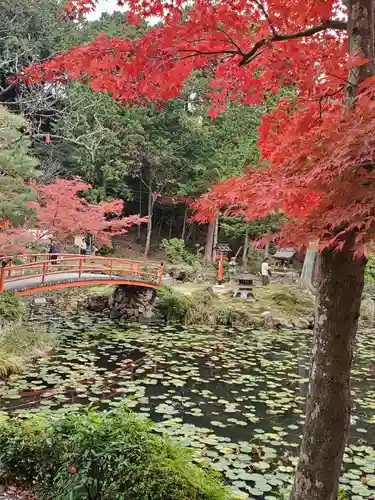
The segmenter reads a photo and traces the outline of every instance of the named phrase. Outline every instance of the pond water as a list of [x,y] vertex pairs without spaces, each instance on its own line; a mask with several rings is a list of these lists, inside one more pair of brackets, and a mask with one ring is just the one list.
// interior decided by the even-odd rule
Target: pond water
[[[106,408],[118,405],[125,400],[134,411],[153,420],[155,432],[169,434],[171,438],[185,446],[193,449],[198,462],[209,462],[213,468],[223,474],[225,481],[243,493],[243,498],[270,499],[278,497],[278,491],[290,487],[304,421],[304,410],[311,342],[311,331],[237,331],[231,328],[195,328],[134,325],[122,327],[103,317],[90,314],[30,317],[31,322],[43,322],[60,337],[59,346],[54,353],[33,363],[25,373],[0,382],[0,410],[13,414],[21,414],[38,411],[42,408],[54,412],[89,404]],[[348,446],[346,451],[341,485],[353,500],[371,498],[375,493],[375,400],[373,364],[375,340],[374,331],[362,331],[359,336],[352,381],[355,406]]]

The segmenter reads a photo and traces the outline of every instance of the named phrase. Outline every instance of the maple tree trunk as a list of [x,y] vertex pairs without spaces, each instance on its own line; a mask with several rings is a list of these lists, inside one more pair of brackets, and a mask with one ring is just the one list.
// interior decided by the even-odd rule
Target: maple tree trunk
[[151,244],[152,228],[152,220],[154,203],[152,191],[150,189],[148,199],[148,215],[147,230],[146,241],[145,245],[144,256],[147,257],[149,253]]
[[312,362],[306,412],[306,422],[291,500],[337,500],[338,488],[342,460],[347,438],[350,420],[350,372],[364,280],[365,258],[354,260],[348,243],[342,252],[323,252],[319,259],[319,281],[315,317],[315,325]]
[[206,239],[205,250],[204,257],[207,262],[211,262],[212,261],[213,253],[213,248],[214,236],[216,224],[216,219],[210,221],[208,225]]
[[[338,489],[342,460],[349,428],[351,403],[350,398],[350,372],[364,280],[365,258],[353,259],[356,232],[352,231],[341,251],[333,252],[324,251],[319,257],[319,268],[312,364],[307,402],[305,430],[301,446],[299,460],[291,496],[291,500],[337,500]],[[350,54],[370,61],[366,64],[354,67],[349,71],[346,99],[348,106],[355,106],[355,97],[361,82],[375,74],[374,64],[375,48],[375,0],[348,0],[348,33]]]

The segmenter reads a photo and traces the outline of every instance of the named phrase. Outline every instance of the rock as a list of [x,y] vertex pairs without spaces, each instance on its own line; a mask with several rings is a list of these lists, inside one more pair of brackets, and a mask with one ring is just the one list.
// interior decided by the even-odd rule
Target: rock
[[272,329],[276,328],[277,324],[277,323],[275,320],[275,319],[270,311],[263,311],[265,312],[261,313],[261,317],[264,318],[264,327],[267,328]]
[[89,310],[95,312],[101,312],[108,308],[109,304],[109,297],[106,295],[93,295],[95,296],[88,297],[85,303],[85,307]]
[[33,303],[34,301],[34,304],[39,306],[41,305],[45,305],[47,303],[47,299],[44,297],[35,297]]
[[269,311],[263,311],[265,312],[261,313],[261,316],[265,318],[265,317],[272,316],[272,313]]
[[364,295],[363,299],[361,303],[360,312],[360,319],[364,321],[372,322],[374,321],[375,309],[374,301],[368,295]]
[[125,318],[126,319],[138,319],[141,315],[146,316],[149,318],[153,315],[154,311],[153,303],[156,296],[155,290],[151,288],[140,287],[133,285],[118,285],[114,291],[110,299],[108,304],[110,311],[110,317],[113,319]]

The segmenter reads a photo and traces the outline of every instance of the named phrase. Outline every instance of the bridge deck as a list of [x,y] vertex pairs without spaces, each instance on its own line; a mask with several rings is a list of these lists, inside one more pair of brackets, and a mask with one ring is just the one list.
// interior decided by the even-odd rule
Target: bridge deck
[[[153,288],[157,288],[162,283],[163,265],[119,258],[90,256],[80,256],[69,254],[59,254],[55,256],[60,259],[51,260],[51,256],[47,254],[34,254],[17,257],[17,261],[21,260],[21,264],[12,263],[12,258],[8,259],[0,269],[0,292],[9,291],[24,295],[44,290],[50,290],[67,287],[102,284],[122,284]],[[5,258],[1,258],[4,263]]]
[[[100,274],[88,273],[84,273],[80,276],[78,272],[62,273],[64,272],[51,275],[46,275],[43,284],[43,277],[41,276],[21,279],[11,282],[5,282],[4,287],[5,291],[19,292],[37,288],[43,289],[44,288],[64,284],[71,284],[75,283],[80,284],[89,284],[86,282],[97,282],[105,284],[120,284],[124,282],[134,283],[134,285],[140,284],[145,285],[144,281],[140,277],[134,276],[112,276]],[[156,286],[156,283],[148,282],[146,283],[151,287]]]

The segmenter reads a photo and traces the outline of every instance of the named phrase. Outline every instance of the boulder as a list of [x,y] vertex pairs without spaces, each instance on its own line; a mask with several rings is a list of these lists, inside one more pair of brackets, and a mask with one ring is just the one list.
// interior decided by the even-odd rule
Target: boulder
[[109,304],[109,297],[106,295],[95,295],[88,297],[86,301],[85,302],[85,307],[89,310],[95,312],[101,312],[108,308]]
[[373,299],[369,296],[368,295],[364,295],[361,303],[360,314],[360,318],[362,321],[371,322],[371,324],[374,320],[375,311],[375,307]]

